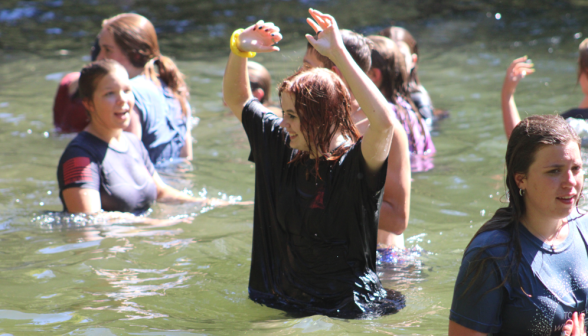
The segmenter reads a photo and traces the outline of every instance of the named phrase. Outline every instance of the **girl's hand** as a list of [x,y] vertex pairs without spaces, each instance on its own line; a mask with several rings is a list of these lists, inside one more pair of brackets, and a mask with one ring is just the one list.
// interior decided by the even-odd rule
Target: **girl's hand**
[[586,331],[584,323],[585,319],[585,314],[583,313],[578,316],[578,312],[574,312],[571,319],[567,321],[562,330],[561,335],[570,336],[586,336]]
[[529,62],[530,60],[525,56],[513,61],[507,70],[504,82],[503,88],[509,91],[514,92],[520,80],[521,80],[527,75],[534,73],[535,69],[533,68],[534,64]]
[[309,43],[322,55],[327,57],[332,60],[334,55],[338,52],[345,50],[345,47],[343,43],[339,29],[335,20],[331,15],[321,13],[320,11],[309,9],[309,12],[312,18],[307,18],[307,22],[314,30],[317,36],[317,40],[311,35],[307,34],[306,37]]
[[239,35],[238,42],[238,50],[245,52],[268,52],[279,51],[278,47],[273,45],[282,39],[282,35],[279,33],[280,29],[272,23],[260,20],[255,24],[247,28]]

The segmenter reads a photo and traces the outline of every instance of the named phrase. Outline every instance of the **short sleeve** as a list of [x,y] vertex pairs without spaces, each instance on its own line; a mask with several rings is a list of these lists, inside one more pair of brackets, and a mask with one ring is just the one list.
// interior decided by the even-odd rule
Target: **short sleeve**
[[499,332],[502,324],[501,315],[501,309],[506,288],[502,287],[496,289],[502,282],[502,277],[499,268],[495,262],[490,260],[485,264],[487,265],[474,283],[474,274],[467,274],[468,268],[473,261],[477,258],[484,258],[488,256],[485,252],[478,256],[480,248],[474,248],[467,251],[463,259],[456,282],[449,319],[467,328],[484,333],[495,333]]
[[242,123],[247,135],[250,144],[251,152],[248,161],[257,162],[258,156],[268,152],[274,155],[285,148],[287,137],[279,125],[282,119],[278,117],[263,105],[256,99],[251,99],[245,106],[242,112]]
[[342,164],[345,165],[350,161],[355,167],[350,170],[355,176],[354,178],[358,181],[362,189],[366,191],[368,195],[372,195],[379,197],[380,193],[384,187],[386,179],[388,158],[385,160],[381,168],[376,173],[368,173],[367,164],[361,150],[362,142],[363,138],[360,138],[357,143],[353,145],[342,160]]
[[60,190],[62,191],[66,189],[78,187],[79,188],[96,190],[99,191],[100,187],[100,170],[99,166],[90,156],[87,152],[82,149],[74,147],[68,147],[62,156],[58,169],[58,179]]

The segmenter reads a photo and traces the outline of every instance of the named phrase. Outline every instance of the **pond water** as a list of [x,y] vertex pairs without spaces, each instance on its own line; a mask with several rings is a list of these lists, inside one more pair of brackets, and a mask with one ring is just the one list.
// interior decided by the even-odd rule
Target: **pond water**
[[[173,1],[159,13],[156,1],[127,1],[121,4],[86,1],[3,2],[0,6],[0,131],[0,249],[0,335],[18,335],[39,332],[48,335],[286,335],[303,334],[330,335],[377,333],[393,335],[446,335],[454,282],[464,249],[476,230],[504,202],[503,161],[506,144],[500,113],[500,90],[505,71],[512,59],[526,54],[533,59],[537,72],[523,81],[516,95],[521,114],[550,113],[578,106],[583,94],[576,84],[576,51],[583,33],[578,22],[584,22],[572,5],[556,8],[546,18],[537,2],[526,12],[478,2],[447,2],[447,10],[419,7],[405,9],[398,17],[378,11],[381,1],[367,1],[364,9],[345,1],[270,2],[260,12],[228,0],[190,5],[190,1]],[[140,223],[90,224],[86,218],[61,216],[48,213],[61,210],[55,171],[60,155],[72,136],[55,134],[52,125],[52,103],[59,79],[67,72],[79,70],[87,60],[87,49],[103,18],[125,10],[154,15],[164,53],[176,57],[191,89],[191,103],[200,122],[193,132],[195,140],[193,164],[167,167],[160,172],[165,180],[177,188],[217,197],[239,196],[246,201],[253,200],[254,175],[243,128],[221,103],[221,83],[228,50],[228,34],[246,21],[276,14],[276,23],[285,27],[281,52],[255,58],[271,71],[274,84],[298,68],[306,47],[301,33],[310,31],[301,22],[307,6],[341,14],[340,26],[370,34],[393,19],[409,28],[418,39],[421,51],[420,76],[437,107],[449,110],[452,115],[437,126],[434,139],[438,152],[433,170],[413,175],[410,224],[406,231],[407,245],[426,250],[404,263],[379,269],[384,285],[406,294],[407,307],[397,314],[370,320],[342,320],[319,316],[299,318],[254,303],[247,298],[252,232],[252,205],[202,210],[188,206],[154,204],[150,218],[185,218],[183,222],[147,226]],[[347,5],[357,16],[341,9],[339,5]],[[196,20],[182,18],[193,13]],[[258,0],[249,4],[261,6]]]

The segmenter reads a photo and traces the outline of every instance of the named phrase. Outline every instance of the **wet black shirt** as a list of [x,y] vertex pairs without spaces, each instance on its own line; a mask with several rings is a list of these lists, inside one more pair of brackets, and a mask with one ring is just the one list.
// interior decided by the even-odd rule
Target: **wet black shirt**
[[285,310],[306,313],[345,317],[357,317],[397,312],[403,305],[403,301],[390,299],[387,292],[382,286],[376,273],[376,245],[379,214],[386,174],[386,163],[376,175],[366,175],[366,165],[361,152],[361,139],[356,145],[350,144],[348,152],[336,162],[320,161],[320,180],[311,172],[315,162],[311,159],[304,163],[289,163],[297,152],[288,146],[290,136],[278,126],[281,120],[254,99],[243,110],[242,121],[250,142],[252,158],[256,165],[253,247],[249,289],[250,296],[254,301]]
[[126,150],[113,149],[104,141],[87,132],[83,131],[74,138],[66,148],[60,160],[57,174],[60,191],[60,197],[64,207],[64,211],[68,211],[62,196],[63,190],[76,187],[86,189],[92,189],[100,192],[102,210],[141,213],[148,209],[157,196],[157,190],[152,175],[156,173],[147,151],[142,143],[134,134],[123,132],[123,137],[127,145]]
[[566,119],[570,118],[581,119],[588,119],[588,108],[573,108],[561,114],[562,117]]

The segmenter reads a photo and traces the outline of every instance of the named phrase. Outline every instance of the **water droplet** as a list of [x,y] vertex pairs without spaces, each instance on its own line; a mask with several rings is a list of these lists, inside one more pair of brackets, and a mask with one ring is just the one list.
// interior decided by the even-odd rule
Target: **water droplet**
[[44,202],[39,202],[40,207],[41,206],[44,206]]
[[47,193],[49,195],[53,194],[52,193],[52,191],[48,190]]
[[441,235],[444,233],[442,232],[438,233]]
[[578,39],[582,37],[582,33],[580,32],[576,33],[574,35],[575,40],[576,39]]
[[28,134],[32,134],[32,130],[30,129],[28,129],[27,132]]
[[49,136],[49,131],[48,133],[47,131],[43,133],[43,136],[46,138],[50,137]]
[[20,203],[20,200],[18,199],[15,200],[16,203]]
[[483,209],[480,211],[480,215],[482,216],[485,216],[486,211]]
[[490,193],[489,198],[493,198],[493,195],[491,194]]
[[500,13],[496,13],[495,16],[496,20],[500,20],[501,18],[501,14]]
[[473,225],[470,225],[470,228],[473,228]]
[[428,240],[427,243],[430,244],[431,242],[431,240]]

